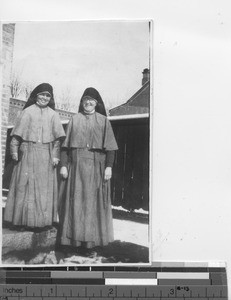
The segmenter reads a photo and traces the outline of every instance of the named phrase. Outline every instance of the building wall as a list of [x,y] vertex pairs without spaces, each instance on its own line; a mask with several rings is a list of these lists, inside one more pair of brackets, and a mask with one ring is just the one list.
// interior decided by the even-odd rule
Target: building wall
[[112,204],[115,206],[121,206],[130,211],[137,209],[141,209],[149,211],[149,118],[144,118],[140,119],[124,119],[111,121],[116,140],[117,140],[118,147],[113,168],[113,174],[111,182],[112,198]]
[[1,129],[2,163],[2,170],[4,170],[5,153],[6,147],[7,130],[8,120],[9,109],[10,89],[10,80],[12,65],[14,42],[15,25],[13,24],[3,24],[2,27],[2,64],[3,68],[2,81],[2,93],[1,110],[2,108],[1,117]]

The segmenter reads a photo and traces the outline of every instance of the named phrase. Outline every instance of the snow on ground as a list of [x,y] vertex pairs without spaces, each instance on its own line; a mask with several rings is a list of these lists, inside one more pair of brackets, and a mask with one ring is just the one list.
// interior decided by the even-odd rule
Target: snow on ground
[[[128,212],[129,214],[129,210],[126,209],[121,206],[112,206],[112,209],[119,211],[121,211]],[[135,209],[133,212],[147,215],[150,213],[148,211],[144,210],[141,208],[139,209]]]
[[114,233],[114,238],[115,240],[119,240],[122,242],[128,242],[133,243],[147,247],[149,246],[148,235],[148,224],[144,224],[125,220],[113,219]]

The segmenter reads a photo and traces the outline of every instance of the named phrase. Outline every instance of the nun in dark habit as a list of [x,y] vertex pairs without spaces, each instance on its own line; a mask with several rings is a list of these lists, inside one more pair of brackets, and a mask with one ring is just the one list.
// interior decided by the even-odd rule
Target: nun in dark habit
[[79,104],[79,112],[70,119],[66,133],[66,139],[62,145],[61,158],[61,167],[60,174],[65,180],[66,187],[61,195],[62,208],[60,245],[69,245],[77,247],[81,246],[87,248],[91,248],[97,246],[103,246],[113,241],[113,231],[111,201],[110,188],[110,179],[112,175],[112,168],[114,160],[115,152],[118,148],[110,122],[107,118],[103,101],[98,91],[93,88],[87,88],[84,92]]
[[6,205],[4,215],[4,221],[10,222],[11,224],[33,228],[49,226],[54,222],[57,222],[57,200],[58,194],[56,166],[59,162],[60,158],[60,140],[66,136],[58,114],[55,111],[55,105],[52,86],[47,83],[42,83],[33,90],[20,116],[17,120],[11,134],[12,138],[10,145],[10,151],[15,164],[13,171]]

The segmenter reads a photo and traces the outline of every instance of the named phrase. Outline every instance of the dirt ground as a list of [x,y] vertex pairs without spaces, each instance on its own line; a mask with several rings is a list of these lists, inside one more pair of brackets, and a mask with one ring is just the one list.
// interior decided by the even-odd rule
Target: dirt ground
[[123,218],[113,218],[114,232],[114,241],[107,246],[103,247],[96,247],[92,249],[83,249],[80,247],[76,248],[55,246],[41,249],[29,249],[22,251],[11,251],[10,253],[6,253],[2,258],[3,264],[26,265],[39,265],[43,264],[48,265],[66,265],[99,264],[114,264],[120,263],[124,264],[139,263],[149,263],[149,252],[148,223],[139,219],[127,220]]

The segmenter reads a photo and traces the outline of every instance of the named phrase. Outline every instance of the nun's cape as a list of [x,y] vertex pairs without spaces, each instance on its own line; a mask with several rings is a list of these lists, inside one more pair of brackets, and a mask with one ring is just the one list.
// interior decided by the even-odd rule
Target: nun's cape
[[38,142],[38,138],[39,130],[42,130],[41,140],[40,142],[44,143],[48,143],[52,142],[61,137],[65,137],[65,133],[58,114],[54,110],[49,107],[41,108],[36,104],[34,104],[23,110],[21,114],[17,120],[15,125],[11,133],[11,136],[15,135],[20,137],[22,140],[27,141],[34,142]]
[[94,118],[94,125],[89,134],[90,135],[86,134],[86,126],[85,128],[86,115],[79,113],[73,116],[70,121],[68,125],[66,134],[66,138],[61,147],[68,148],[83,148],[87,147],[90,149],[95,149],[102,150],[106,151],[117,150],[118,148],[110,122],[106,117],[96,112],[92,117]]

